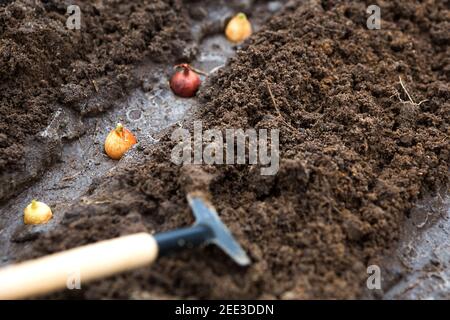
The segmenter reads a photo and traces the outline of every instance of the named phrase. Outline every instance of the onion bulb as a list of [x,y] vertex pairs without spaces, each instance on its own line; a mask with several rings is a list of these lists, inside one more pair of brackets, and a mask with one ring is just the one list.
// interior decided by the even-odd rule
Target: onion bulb
[[225,30],[225,34],[229,41],[236,43],[242,42],[249,37],[252,33],[252,28],[251,24],[244,13],[239,13],[231,19],[228,23]]
[[52,212],[49,206],[44,203],[35,200],[31,200],[33,201],[25,208],[24,213],[24,223],[32,225],[43,224],[47,223],[52,217]]
[[170,86],[173,92],[177,95],[181,97],[190,97],[194,96],[200,86],[201,82],[199,75],[194,71],[190,65],[186,64],[181,64],[174,67],[176,68],[180,68],[172,77],[170,81]]
[[134,135],[120,123],[118,123],[115,129],[110,132],[106,138],[104,146],[106,154],[112,159],[117,160],[121,159],[121,158],[133,145],[137,143],[137,141]]

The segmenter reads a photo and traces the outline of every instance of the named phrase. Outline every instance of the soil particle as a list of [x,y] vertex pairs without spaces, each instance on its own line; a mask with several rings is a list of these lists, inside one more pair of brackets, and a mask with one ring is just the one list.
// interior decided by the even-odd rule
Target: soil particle
[[[240,269],[215,246],[186,251],[160,260],[150,268],[144,268],[90,284],[75,292],[62,292],[51,297],[104,298],[155,297],[194,298],[355,298],[361,296],[365,286],[369,261],[386,252],[397,239],[399,229],[415,201],[425,195],[448,185],[449,155],[448,131],[449,115],[448,47],[446,37],[440,33],[448,19],[449,10],[444,2],[396,1],[382,3],[382,30],[366,29],[366,4],[354,1],[290,1],[289,5],[243,45],[226,67],[218,71],[200,91],[201,109],[199,115],[205,128],[257,128],[280,129],[280,171],[273,177],[260,177],[257,169],[247,166],[224,166],[180,167],[170,162],[170,133],[164,136],[140,164],[120,170],[100,183],[95,190],[67,213],[59,227],[38,237],[32,244],[33,252],[17,258],[24,259],[138,231],[158,232],[191,224],[193,219],[186,202],[186,192],[199,188],[208,192],[222,219],[252,258],[252,266]],[[408,100],[408,95],[399,83],[399,75],[415,102],[428,101],[419,105]],[[267,89],[267,83],[271,88],[273,99]]]

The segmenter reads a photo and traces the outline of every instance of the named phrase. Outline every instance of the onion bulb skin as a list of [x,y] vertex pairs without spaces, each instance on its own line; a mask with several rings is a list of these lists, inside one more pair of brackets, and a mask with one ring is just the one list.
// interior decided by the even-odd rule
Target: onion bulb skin
[[51,220],[53,215],[51,210],[49,206],[42,202],[37,201],[32,199],[32,202],[25,208],[24,213],[24,223],[28,225],[33,225],[44,224]]
[[121,159],[124,154],[135,144],[137,143],[137,140],[133,134],[121,124],[119,123],[116,128],[111,131],[106,138],[104,146],[106,154],[113,160],[117,160]]

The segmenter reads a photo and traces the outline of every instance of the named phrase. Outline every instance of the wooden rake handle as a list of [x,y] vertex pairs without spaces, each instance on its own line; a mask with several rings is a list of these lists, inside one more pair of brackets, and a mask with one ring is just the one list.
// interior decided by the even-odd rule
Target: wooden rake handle
[[155,260],[158,254],[158,246],[154,237],[146,233],[140,233],[84,246],[15,265],[7,266],[0,270],[0,299],[20,299],[48,293],[60,289],[67,288],[76,277],[81,284],[128,270],[149,265]]

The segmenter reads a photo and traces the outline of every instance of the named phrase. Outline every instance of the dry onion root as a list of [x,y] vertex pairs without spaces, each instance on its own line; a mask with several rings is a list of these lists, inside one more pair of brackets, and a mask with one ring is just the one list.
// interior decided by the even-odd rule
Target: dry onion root
[[104,144],[105,152],[111,159],[118,160],[135,144],[138,143],[134,135],[120,123],[118,123],[115,129],[110,132],[107,137]]
[[252,35],[252,28],[251,24],[244,13],[239,13],[231,19],[228,23],[225,30],[225,34],[229,41],[236,43],[240,43]]
[[33,201],[25,208],[24,213],[24,223],[30,225],[45,224],[51,219],[53,215],[51,210],[49,206],[44,203],[35,200],[31,200]]

